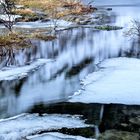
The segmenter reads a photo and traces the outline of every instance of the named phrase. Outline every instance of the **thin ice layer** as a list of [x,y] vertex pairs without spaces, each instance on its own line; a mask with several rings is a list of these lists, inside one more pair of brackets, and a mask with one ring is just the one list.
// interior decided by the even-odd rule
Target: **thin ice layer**
[[22,115],[8,119],[2,120],[0,120],[0,124],[1,128],[0,131],[0,139],[7,140],[17,140],[23,138],[24,138],[33,134],[36,134],[41,131],[45,131],[57,129],[60,129],[64,127],[67,128],[79,128],[86,127],[90,126],[84,123],[85,121],[80,119],[79,116],[63,115],[59,115],[55,114],[51,115],[46,114],[42,116],[40,116],[37,114],[24,114]]
[[29,72],[33,71],[37,68],[43,65],[43,64],[47,64],[46,63],[51,61],[52,60],[44,59],[40,59],[36,60],[37,61],[31,63],[31,64],[19,67],[14,67],[3,69],[5,70],[0,70],[0,81],[5,80],[12,80],[23,77],[28,75]]
[[131,104],[135,104],[140,105],[140,61],[139,59],[131,58],[113,58],[115,59],[110,59],[103,62],[99,65],[100,69],[99,71],[93,73],[88,75],[83,81],[83,89],[85,90],[80,90],[79,94],[77,95],[75,94],[70,101],[73,102],[93,103],[112,103]]

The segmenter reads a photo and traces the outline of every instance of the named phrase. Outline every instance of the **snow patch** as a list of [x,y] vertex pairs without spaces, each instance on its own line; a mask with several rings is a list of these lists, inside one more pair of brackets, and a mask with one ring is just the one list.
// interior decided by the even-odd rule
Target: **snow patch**
[[17,67],[10,67],[4,68],[1,70],[0,71],[0,81],[5,80],[12,80],[20,78],[27,76],[29,72],[33,71],[39,67],[47,63],[52,61],[53,60],[45,59],[40,59],[36,60],[37,61],[31,63],[31,64],[25,66]]
[[139,59],[131,58],[116,58],[112,59],[106,60],[105,61],[98,65],[100,70],[88,75],[83,81],[83,90],[80,90],[78,96],[74,95],[70,100],[70,102],[74,102],[93,103],[114,103],[127,104],[131,104],[140,105],[140,61]]
[[72,22],[68,22],[63,20],[51,20],[47,22],[35,21],[37,22],[18,22],[15,26],[15,27],[22,28],[47,28],[45,27],[51,28],[49,27],[53,28],[55,27],[55,26],[60,28],[61,27],[66,27],[74,24]]
[[89,127],[89,125],[85,124],[85,121],[80,119],[80,116],[74,115],[76,116],[66,115],[59,115],[55,114],[51,115],[45,114],[42,116],[37,115],[39,114],[23,114],[16,117],[3,120],[0,120],[0,127],[1,125],[0,134],[0,139],[7,140],[15,140],[19,139],[24,138],[33,134],[35,134],[42,131],[47,131],[56,129],[60,129],[64,127],[69,128],[76,128]]

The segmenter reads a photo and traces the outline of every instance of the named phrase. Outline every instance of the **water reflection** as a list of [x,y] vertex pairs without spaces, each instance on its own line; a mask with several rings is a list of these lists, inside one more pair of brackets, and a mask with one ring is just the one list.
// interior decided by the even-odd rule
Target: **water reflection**
[[[87,28],[80,28],[76,29],[72,29],[67,31],[63,31],[58,33],[58,39],[53,41],[47,42],[36,40],[31,41],[35,45],[31,48],[27,48],[20,50],[11,49],[6,51],[3,47],[0,51],[2,55],[0,57],[0,67],[8,66],[10,65],[19,66],[27,64],[29,62],[39,58],[55,59],[56,61],[45,65],[35,72],[31,74],[27,77],[20,80],[10,81],[0,81],[0,118],[11,116],[23,112],[25,112],[29,109],[42,102],[43,104],[59,102],[65,100],[76,91],[79,87],[79,81],[85,77],[89,73],[90,73],[96,69],[96,64],[104,60],[109,58],[122,56],[133,57],[139,57],[139,44],[123,36],[124,30],[112,31],[97,31]],[[122,26],[128,26],[131,17],[126,14],[122,14],[117,11],[119,9],[115,9],[117,16],[115,20],[113,20],[117,25]],[[131,18],[134,18],[138,10],[131,10],[129,13],[132,11]],[[125,11],[130,10],[126,8]]]

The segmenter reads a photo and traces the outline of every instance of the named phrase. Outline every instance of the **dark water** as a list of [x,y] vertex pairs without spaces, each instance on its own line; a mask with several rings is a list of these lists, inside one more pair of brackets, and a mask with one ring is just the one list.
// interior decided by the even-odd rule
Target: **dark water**
[[[98,104],[92,104],[74,103],[68,103],[64,102],[62,103],[58,103],[50,105],[46,105],[42,104],[34,106],[35,107],[30,110],[30,113],[39,113],[40,115],[44,113],[50,113],[48,114],[56,113],[67,114],[76,115],[78,114],[83,115],[83,118],[86,119],[86,123],[93,124],[95,125],[94,130],[91,131],[93,132],[91,135],[92,136],[94,132],[95,137],[100,133],[98,132],[105,132],[105,130],[116,129],[122,131],[137,132],[135,133],[139,132],[139,124],[135,125],[130,123],[130,119],[137,117],[139,114],[140,116],[140,106],[133,105],[109,104],[104,105]],[[87,133],[87,136],[84,134],[87,138],[91,134]],[[122,125],[124,124],[129,124],[126,126]],[[90,129],[89,132],[91,132]]]
[[[7,81],[0,81],[0,118],[10,117],[23,112],[37,112],[41,114],[45,112],[49,113],[76,114],[82,114],[91,123],[96,124],[99,128],[100,132],[102,132],[106,129],[113,129],[111,128],[124,129],[119,123],[126,123],[128,120],[127,115],[131,118],[133,113],[136,114],[140,111],[140,106],[113,105],[87,104],[81,104],[77,103],[73,104],[69,103],[65,103],[69,96],[71,95],[80,88],[80,80],[90,73],[97,69],[96,64],[106,59],[111,58],[123,56],[129,57],[133,57],[140,58],[140,48],[138,42],[125,37],[123,32],[126,31],[130,24],[131,20],[140,17],[140,8],[138,4],[140,2],[137,0],[117,1],[109,0],[105,1],[101,0],[96,0],[95,4],[100,6],[107,5],[114,5],[113,10],[109,13],[111,16],[110,24],[125,27],[123,30],[113,31],[97,31],[87,28],[81,28],[73,29],[66,31],[59,32],[56,40],[48,42],[34,40],[31,42],[35,45],[32,47],[19,50],[11,49],[0,48],[0,68],[7,66],[21,66],[26,64],[39,58],[55,59],[55,61],[43,66],[39,69],[28,76],[19,80]],[[131,6],[124,6],[129,4]],[[118,5],[124,5],[119,7]],[[89,1],[85,1],[86,3]],[[133,5],[137,4],[137,6]]]

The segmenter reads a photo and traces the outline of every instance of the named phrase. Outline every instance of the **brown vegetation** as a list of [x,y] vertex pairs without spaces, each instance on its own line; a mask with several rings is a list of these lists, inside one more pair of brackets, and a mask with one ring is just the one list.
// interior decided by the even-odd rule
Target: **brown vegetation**
[[9,33],[7,34],[1,35],[0,38],[0,46],[8,47],[12,46],[17,47],[18,46],[25,47],[29,46],[30,42],[27,38],[28,37],[26,37],[22,35],[20,35],[16,33]]
[[44,12],[49,16],[52,18],[60,18],[64,16],[71,15],[69,14],[74,14],[79,15],[87,13],[92,12],[95,10],[92,6],[86,6],[82,4],[80,0],[60,0],[62,1],[58,0],[45,0],[41,1],[37,0],[17,0],[17,3],[21,5],[23,5],[28,8],[36,10],[36,9],[40,9],[39,10]]
[[57,36],[47,35],[46,35],[41,32],[34,32],[30,34],[26,34],[19,32],[20,33],[16,32],[14,32],[10,33],[4,34],[0,36],[0,46],[7,47],[13,47],[17,48],[30,47],[32,45],[31,42],[32,39],[37,39],[45,41],[51,41],[57,38],[55,37]]
[[[26,21],[26,17],[28,22],[28,18],[32,18],[35,19],[36,17],[36,11],[39,11],[45,13],[49,18],[53,18],[57,19],[68,15],[77,15],[86,14],[94,11],[94,8],[90,6],[86,6],[82,4],[80,0],[40,0],[15,0],[14,2],[17,4],[22,5],[25,7],[14,9],[15,10],[10,12],[21,15],[25,18],[21,19]],[[30,40],[33,39],[38,39],[46,41],[52,40],[56,38],[56,36],[47,35],[42,33],[36,32],[34,31],[33,33],[29,35],[30,34],[14,33],[14,32],[3,35],[0,36],[0,46],[21,46],[25,47],[26,46],[30,46],[31,44]],[[12,10],[11,8],[10,10]]]

